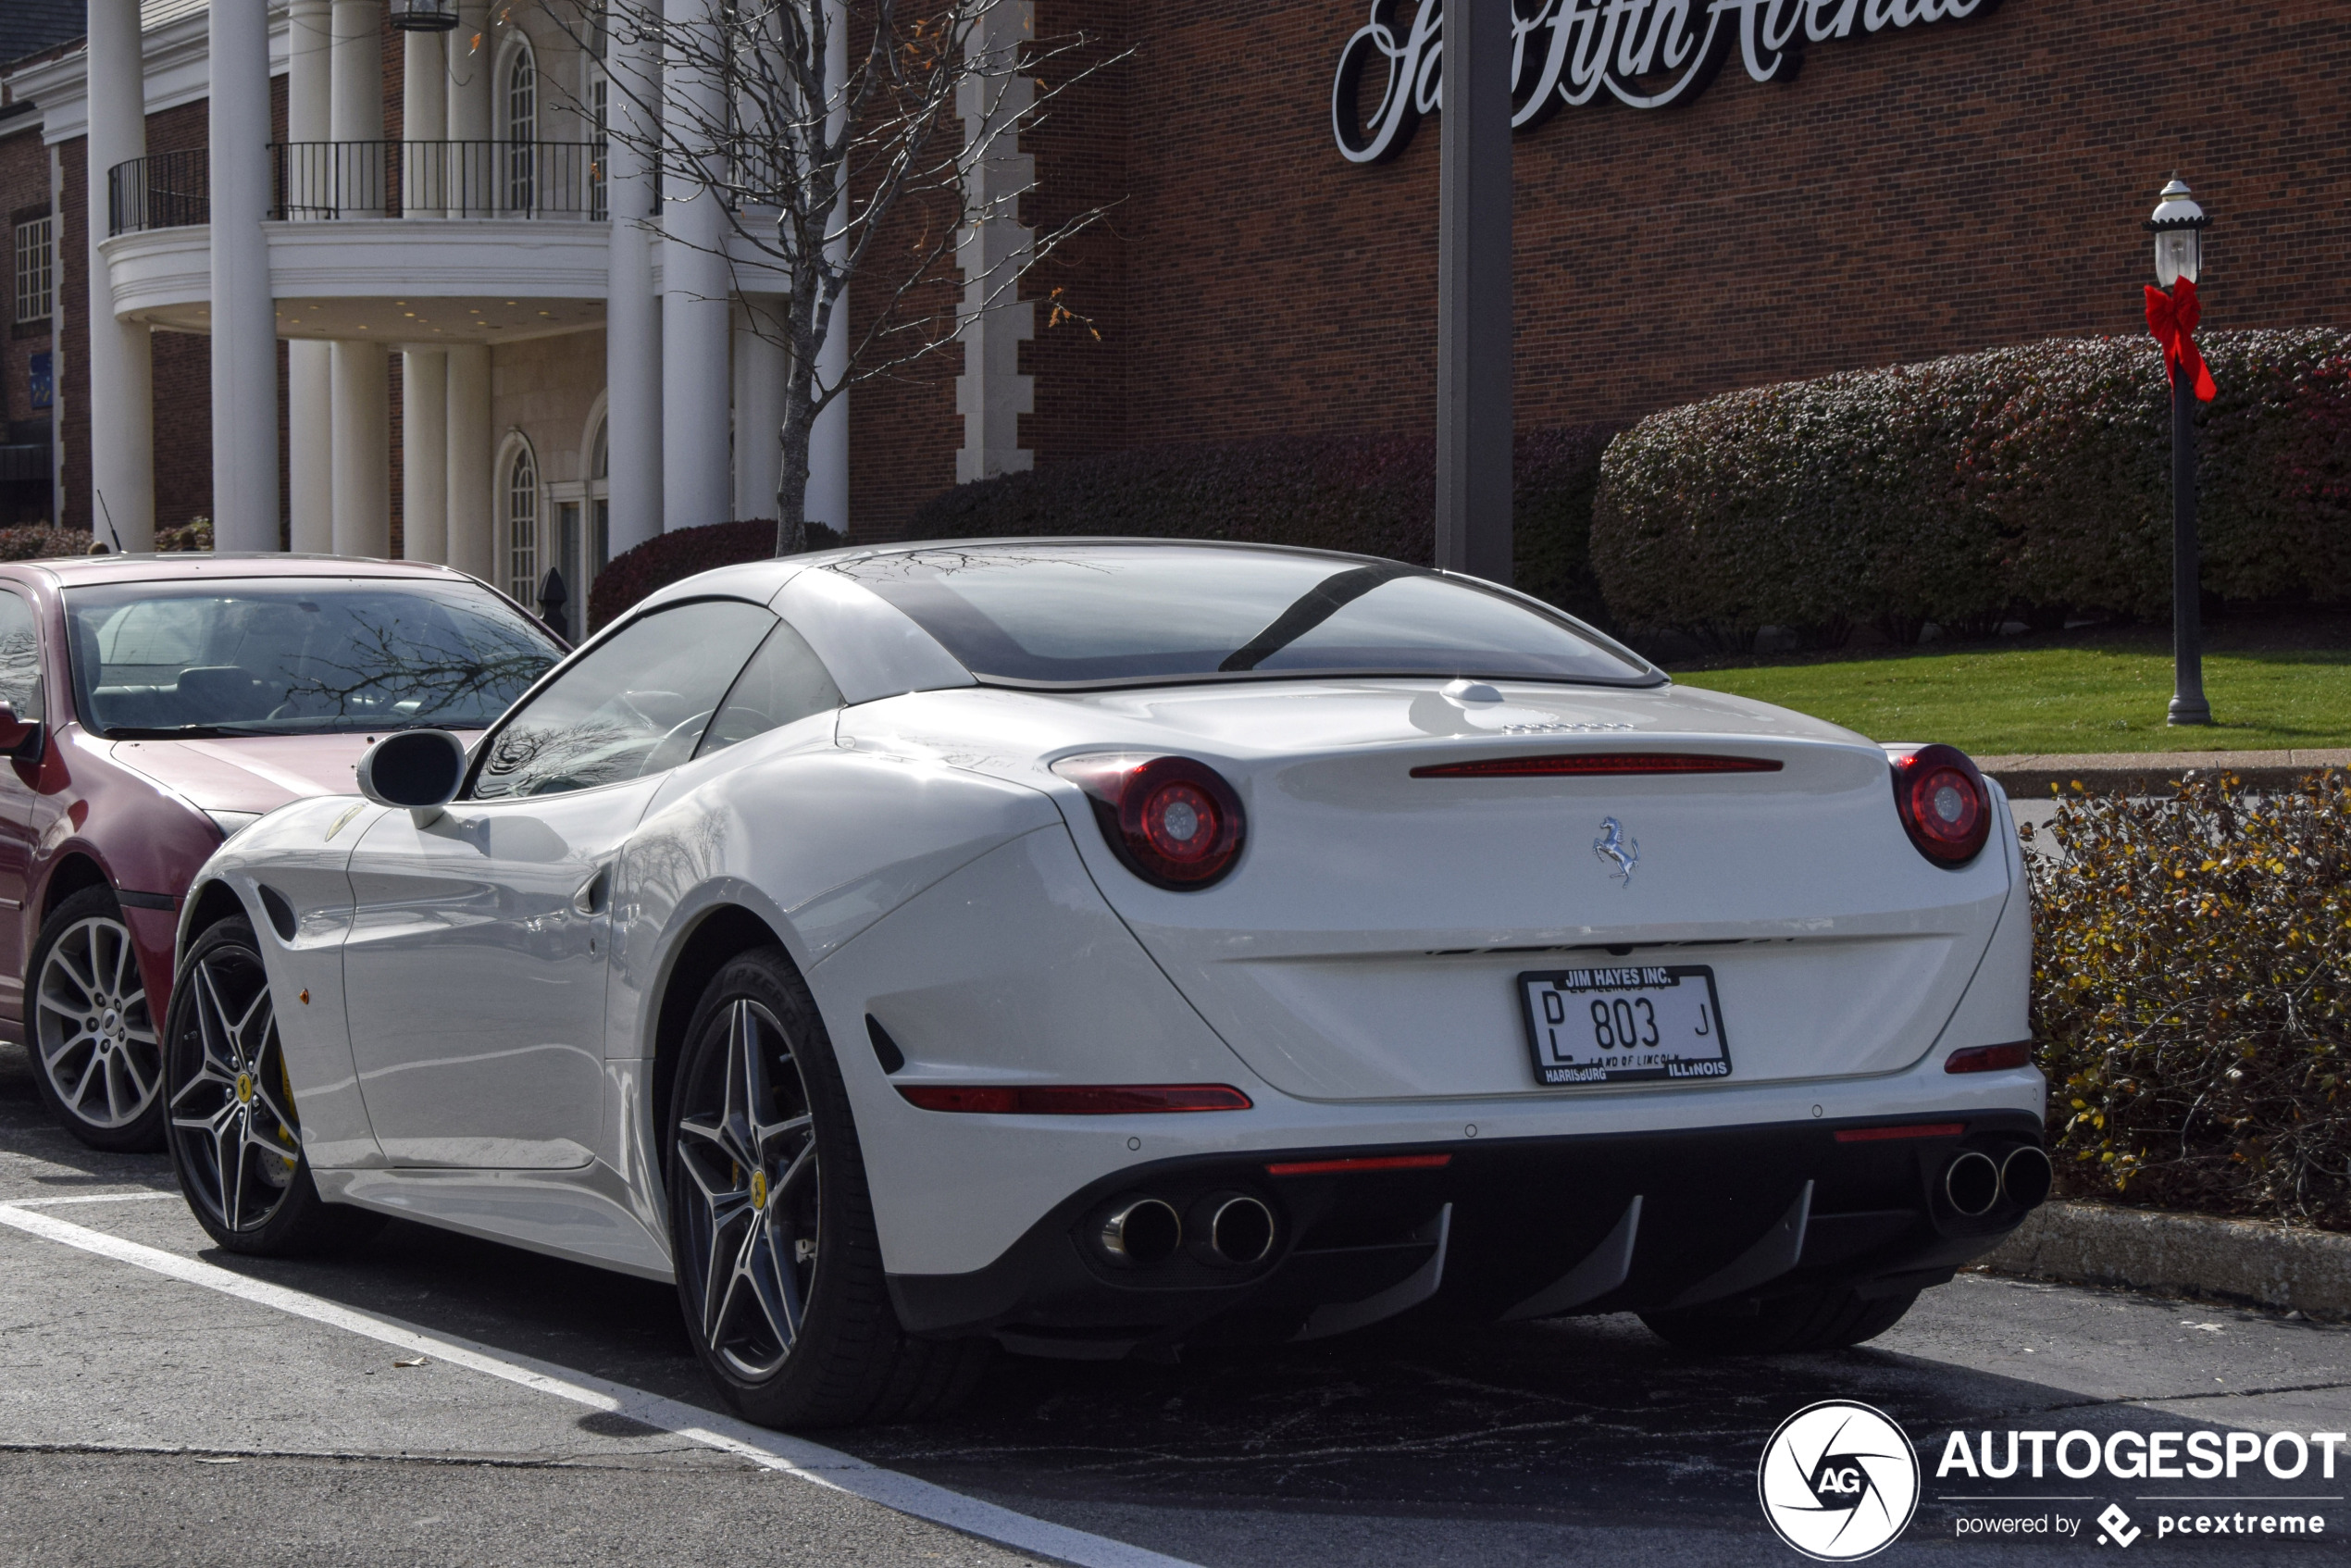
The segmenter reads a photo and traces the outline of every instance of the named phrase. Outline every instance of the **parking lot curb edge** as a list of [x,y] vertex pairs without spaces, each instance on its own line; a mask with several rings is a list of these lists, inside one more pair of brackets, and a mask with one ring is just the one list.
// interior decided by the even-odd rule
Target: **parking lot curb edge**
[[1997,1274],[2216,1298],[2299,1312],[2309,1317],[2351,1318],[2351,1235],[2291,1227],[2271,1222],[2123,1208],[2094,1203],[2053,1201],[2032,1213],[1981,1265]]

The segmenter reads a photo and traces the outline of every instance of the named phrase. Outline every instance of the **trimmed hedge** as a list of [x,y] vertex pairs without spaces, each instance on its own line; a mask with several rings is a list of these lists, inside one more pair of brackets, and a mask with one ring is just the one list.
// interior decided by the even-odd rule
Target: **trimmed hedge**
[[[1679,628],[1716,646],[1747,646],[1760,625],[1788,626],[1815,645],[1836,645],[1856,623],[1874,623],[1904,641],[1925,621],[1981,630],[2013,614],[2046,624],[2077,610],[2157,616],[2171,604],[2170,392],[2151,338],[2068,339],[1729,393],[1646,418],[1611,444],[1604,460],[1591,537],[1594,566],[1616,617],[1633,630]],[[2351,332],[2313,329],[2213,333],[2202,344],[2221,392],[2199,412],[2199,509],[2206,589],[2230,600],[2351,601]]]
[[2042,1065],[2050,1081],[2050,1129],[2063,1189],[2075,1194],[2351,1227],[2351,779],[2337,772],[2309,777],[2293,790],[2249,792],[2229,778],[2192,777],[2163,800],[2068,796],[2038,837],[2026,826],[2035,930],[2033,1021]]
[[42,523],[0,529],[0,560],[14,561],[84,555],[91,550],[92,536],[88,530],[54,528]]
[[[653,591],[684,579],[716,567],[772,557],[777,527],[773,520],[744,520],[667,531],[612,559],[596,577],[590,594],[588,631],[599,630]],[[806,526],[810,551],[833,548],[840,542],[840,533],[827,525],[812,522]]]
[[[951,539],[1090,535],[1276,542],[1375,555],[1426,565],[1434,552],[1435,451],[1433,440],[1387,436],[1280,437],[1238,443],[1150,447],[1102,454],[957,486],[919,507],[909,528],[911,539]],[[1513,450],[1516,586],[1586,618],[1604,619],[1606,610],[1589,566],[1589,519],[1609,429],[1589,426],[1521,433]]]

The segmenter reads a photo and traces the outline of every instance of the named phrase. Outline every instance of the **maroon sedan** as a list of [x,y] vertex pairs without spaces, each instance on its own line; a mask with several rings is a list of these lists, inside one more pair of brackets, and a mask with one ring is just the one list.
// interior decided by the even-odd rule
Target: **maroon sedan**
[[461,730],[483,728],[564,652],[518,605],[464,574],[430,566],[320,557],[186,555],[99,557],[0,565],[0,746],[12,765],[0,773],[0,1036],[27,1045],[40,1094],[62,1125],[90,1145],[112,1150],[163,1146],[158,1031],[172,974],[176,910],[194,872],[227,836],[297,797],[355,791],[355,765],[371,739],[417,725]]

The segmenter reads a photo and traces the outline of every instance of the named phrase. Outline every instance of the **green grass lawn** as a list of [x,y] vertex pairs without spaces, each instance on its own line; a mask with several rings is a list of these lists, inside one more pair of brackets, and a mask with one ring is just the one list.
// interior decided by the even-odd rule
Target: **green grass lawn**
[[1825,718],[1883,741],[1944,741],[1977,754],[2290,749],[2351,746],[2351,651],[2306,648],[2222,651],[2206,655],[2205,687],[2216,721],[2210,728],[2169,728],[2164,716],[2172,687],[2171,656],[2149,635],[2064,646],[1978,646],[1958,651],[1675,671],[1676,681],[1765,701]]

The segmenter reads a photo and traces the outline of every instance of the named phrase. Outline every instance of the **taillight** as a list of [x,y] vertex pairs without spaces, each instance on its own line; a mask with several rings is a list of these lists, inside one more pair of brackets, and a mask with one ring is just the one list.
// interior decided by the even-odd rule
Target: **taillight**
[[1054,772],[1078,785],[1088,796],[1108,844],[1129,868],[1156,886],[1179,890],[1202,889],[1222,877],[1238,859],[1246,833],[1239,798],[1215,771],[1189,758],[1139,753],[1099,753],[1066,758],[1052,765]]
[[1972,761],[1954,747],[1934,743],[1892,760],[1893,784],[1898,814],[1912,842],[1928,860],[1949,869],[1972,862],[1988,840],[1993,813],[1989,789]]

